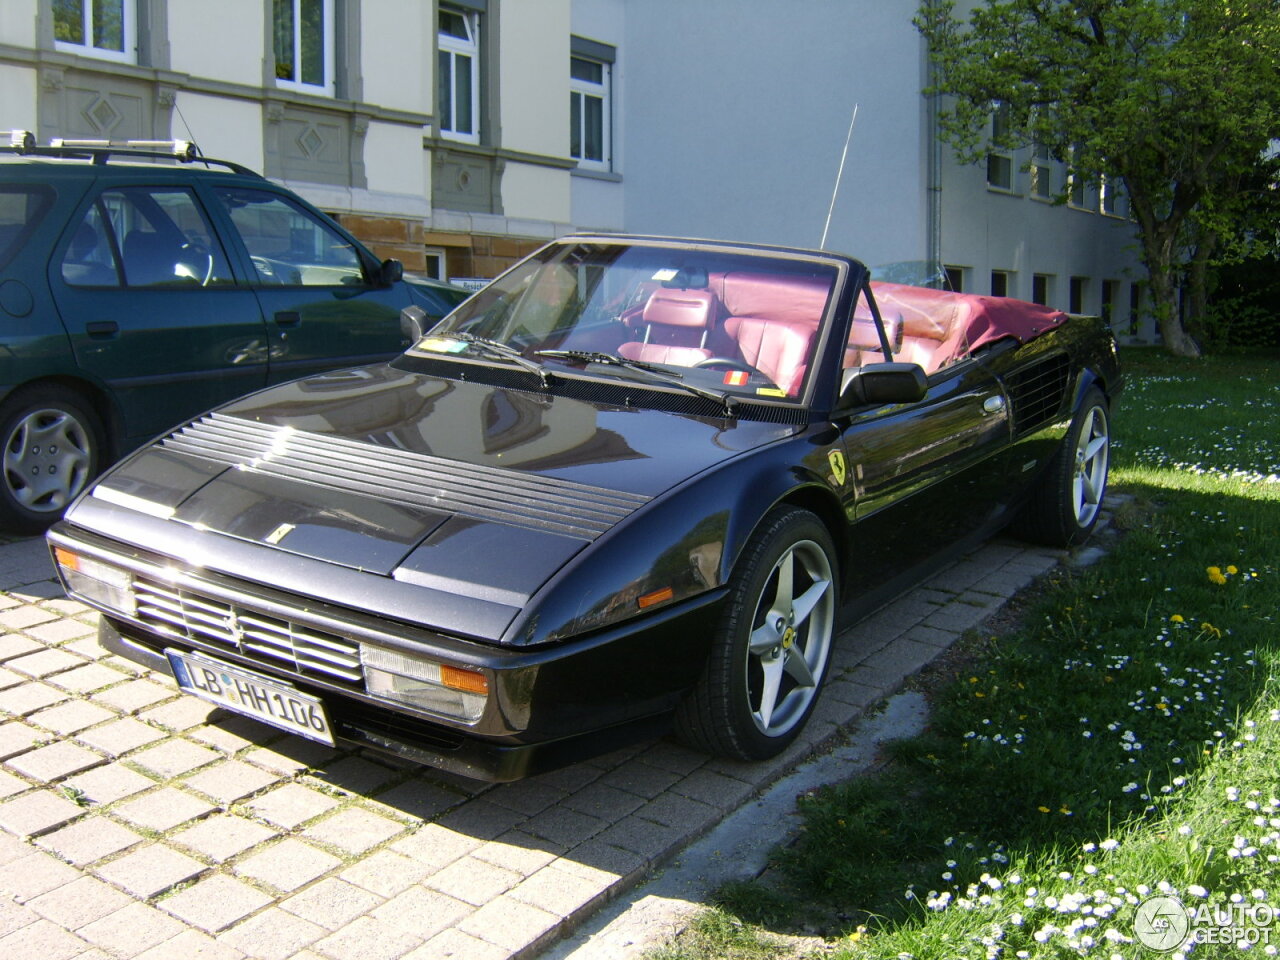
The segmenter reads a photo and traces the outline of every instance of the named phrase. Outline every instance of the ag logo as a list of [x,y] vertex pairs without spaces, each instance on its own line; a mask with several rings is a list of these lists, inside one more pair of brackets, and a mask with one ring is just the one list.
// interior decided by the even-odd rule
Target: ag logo
[[838,486],[843,486],[847,476],[847,471],[846,462],[843,454],[839,449],[834,449],[828,452],[828,459],[835,481]]
[[1183,945],[1189,933],[1190,923],[1185,907],[1177,897],[1164,895],[1150,897],[1137,905],[1134,917],[1134,932],[1137,940],[1152,950],[1162,952],[1171,951]]

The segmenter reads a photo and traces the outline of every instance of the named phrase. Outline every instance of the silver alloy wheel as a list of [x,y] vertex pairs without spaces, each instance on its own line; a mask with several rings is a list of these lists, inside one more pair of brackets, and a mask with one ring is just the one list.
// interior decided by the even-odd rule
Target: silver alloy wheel
[[817,678],[822,676],[831,645],[835,611],[831,564],[824,550],[812,540],[802,540],[789,547],[780,557],[765,584],[757,604],[748,648],[747,699],[755,727],[766,736],[777,737],[789,733],[806,715],[807,708],[817,692]]
[[1088,527],[1094,520],[1105,492],[1109,463],[1109,433],[1106,413],[1100,406],[1094,406],[1089,410],[1081,427],[1075,455],[1075,463],[1072,485],[1075,519],[1080,527]]
[[89,481],[92,458],[92,442],[90,430],[71,412],[55,407],[33,410],[16,424],[4,447],[3,464],[5,482],[16,503],[35,513],[53,513],[62,510]]

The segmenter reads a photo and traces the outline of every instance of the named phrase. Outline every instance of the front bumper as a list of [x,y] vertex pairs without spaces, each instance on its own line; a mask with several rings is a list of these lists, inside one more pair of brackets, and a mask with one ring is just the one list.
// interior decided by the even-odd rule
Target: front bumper
[[170,673],[164,648],[207,653],[281,680],[323,700],[338,738],[472,778],[495,781],[512,780],[610,750],[628,741],[662,733],[676,704],[699,676],[726,596],[723,590],[712,591],[605,631],[538,649],[503,647],[440,634],[425,626],[392,621],[197,568],[177,568],[174,562],[63,524],[49,536],[53,544],[124,568],[141,577],[163,576],[178,587],[261,616],[287,618],[290,623],[348,641],[463,665],[487,675],[490,693],[483,714],[474,724],[429,714],[405,704],[369,695],[360,681],[321,674],[215,643],[200,633],[179,634],[105,608],[99,635],[105,648],[161,672]]

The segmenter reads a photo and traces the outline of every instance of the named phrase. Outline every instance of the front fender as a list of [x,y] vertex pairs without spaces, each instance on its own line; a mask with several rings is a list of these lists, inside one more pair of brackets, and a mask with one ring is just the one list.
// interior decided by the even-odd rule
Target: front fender
[[835,432],[828,430],[792,437],[725,462],[672,488],[598,539],[549,580],[511,624],[502,642],[522,646],[560,641],[619,624],[726,584],[746,543],[766,513],[782,500],[825,504],[818,511],[826,518],[839,515],[838,496],[832,488],[833,478],[822,473]]

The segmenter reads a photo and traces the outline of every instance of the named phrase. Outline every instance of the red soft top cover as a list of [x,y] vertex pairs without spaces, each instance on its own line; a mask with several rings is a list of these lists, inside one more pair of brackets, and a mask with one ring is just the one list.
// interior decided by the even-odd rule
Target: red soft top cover
[[988,343],[1010,336],[1024,343],[1065,322],[1068,314],[1049,307],[1009,298],[952,292],[885,282],[871,282],[871,288],[886,324],[896,317],[901,317],[905,334],[943,339],[962,330],[967,349],[971,352]]

